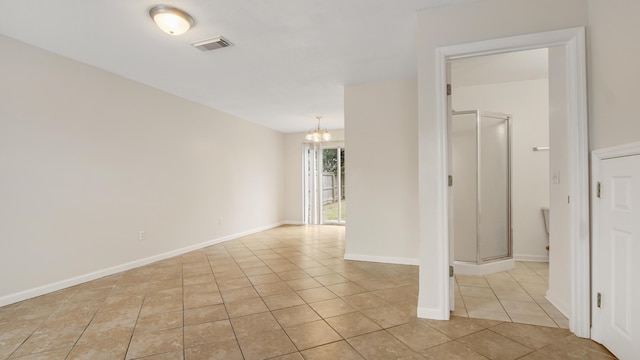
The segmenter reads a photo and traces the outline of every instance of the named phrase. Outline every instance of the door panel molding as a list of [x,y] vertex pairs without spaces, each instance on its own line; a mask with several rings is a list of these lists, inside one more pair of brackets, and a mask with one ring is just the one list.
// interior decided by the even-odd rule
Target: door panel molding
[[[640,142],[636,142],[592,151],[591,162],[591,167],[592,171],[591,180],[591,190],[593,200],[591,204],[592,218],[591,226],[592,240],[592,272],[592,288],[591,299],[592,307],[591,311],[592,319],[592,338],[601,343],[606,342],[607,333],[603,329],[603,314],[598,307],[598,293],[601,293],[607,284],[604,284],[599,275],[608,269],[604,263],[604,255],[599,250],[605,241],[600,237],[601,225],[601,210],[605,205],[601,206],[598,196],[599,186],[597,185],[605,180],[602,179],[603,161],[607,160],[632,156],[640,156]],[[600,191],[610,192],[612,189],[606,187]],[[610,300],[605,297],[604,302]],[[637,259],[629,259],[632,261]],[[622,206],[625,204],[618,204]]]

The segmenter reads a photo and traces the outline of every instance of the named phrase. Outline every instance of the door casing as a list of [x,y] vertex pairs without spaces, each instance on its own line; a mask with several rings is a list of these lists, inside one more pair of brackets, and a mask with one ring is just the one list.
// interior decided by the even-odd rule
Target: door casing
[[430,309],[418,309],[418,316],[448,320],[450,315],[449,296],[449,220],[447,175],[449,174],[448,163],[447,118],[447,62],[456,59],[558,46],[563,46],[566,51],[567,114],[568,186],[570,203],[569,240],[572,257],[570,261],[571,276],[571,297],[570,330],[578,336],[590,338],[590,263],[589,208],[588,136],[585,29],[581,27],[523,35],[443,47],[436,49],[436,74],[437,128],[438,136],[443,139],[438,153],[442,154],[437,165],[432,170],[438,174],[438,196],[435,200],[440,215],[437,220],[437,233],[445,235],[437,238],[439,252],[437,256],[444,267],[440,270],[441,278],[437,294],[442,297],[439,303],[441,307],[437,313]]

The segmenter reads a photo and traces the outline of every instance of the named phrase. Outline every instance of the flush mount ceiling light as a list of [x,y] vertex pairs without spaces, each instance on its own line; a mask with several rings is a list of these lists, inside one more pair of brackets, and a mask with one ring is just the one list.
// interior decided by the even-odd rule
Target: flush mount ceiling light
[[158,5],[153,7],[149,10],[149,14],[160,29],[171,35],[178,35],[182,34],[194,26],[194,20],[189,14],[177,8],[163,5]]
[[331,134],[326,130],[320,130],[320,122],[321,116],[316,116],[317,122],[317,127],[316,129],[309,132],[304,138],[308,141],[316,142],[315,143],[323,141],[327,141],[331,140]]

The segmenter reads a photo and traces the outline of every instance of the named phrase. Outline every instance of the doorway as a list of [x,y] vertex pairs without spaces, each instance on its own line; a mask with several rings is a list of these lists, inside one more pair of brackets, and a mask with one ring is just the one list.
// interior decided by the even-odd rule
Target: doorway
[[[450,170],[453,180],[450,186],[450,236],[455,282],[452,287],[455,300],[452,309],[453,315],[552,326],[566,326],[566,319],[549,301],[547,294],[557,295],[556,287],[549,293],[549,237],[546,230],[543,213],[550,205],[550,186],[550,170],[550,105],[550,87],[556,83],[549,81],[549,48],[529,50],[455,60],[450,63],[452,115],[449,122]],[[568,270],[557,265],[553,269],[557,278],[568,278]],[[508,114],[490,113],[486,111],[460,111],[464,109],[488,109]],[[553,215],[560,215],[560,209],[554,208]],[[554,123],[554,129],[560,125],[563,120]],[[562,147],[555,143],[555,153]],[[557,243],[553,250],[560,249]],[[562,299],[566,296],[553,296]]]
[[343,144],[321,143],[305,144],[304,154],[305,172],[305,223],[312,225],[344,225],[346,221],[345,171],[345,150]]
[[[588,151],[586,90],[585,28],[572,28],[568,29],[489,40],[466,44],[446,46],[438,48],[435,55],[435,106],[433,117],[424,116],[424,129],[434,129],[432,135],[421,130],[421,143],[425,149],[433,149],[432,153],[422,151],[421,170],[431,169],[430,173],[424,173],[421,189],[428,193],[432,188],[434,197],[421,199],[422,212],[435,215],[434,220],[427,223],[431,226],[422,228],[422,234],[421,273],[426,279],[420,283],[430,285],[430,293],[421,291],[418,316],[437,319],[449,319],[450,313],[449,228],[447,194],[448,157],[447,128],[448,117],[447,80],[447,65],[449,61],[477,56],[556,46],[562,49],[565,56],[563,62],[566,105],[565,116],[567,130],[563,147],[566,151],[567,165],[563,172],[566,176],[567,191],[568,231],[567,243],[571,251],[567,260],[570,271],[568,288],[570,292],[569,310],[571,331],[582,337],[590,337],[590,264],[589,221]],[[432,145],[425,141],[435,139]]]
[[[489,284],[500,287],[511,286],[513,294],[495,290],[486,293],[483,300],[490,300],[478,307],[475,289],[459,285],[461,278],[456,276],[454,312],[460,313],[466,310],[470,316],[498,320],[509,318],[531,323],[549,323],[550,312],[545,305],[551,303],[554,307],[552,313],[560,312],[568,317],[567,305],[570,295],[565,285],[569,278],[566,233],[567,226],[565,192],[561,190],[566,179],[551,180],[550,173],[565,172],[558,160],[567,156],[563,138],[558,137],[566,123],[566,115],[553,117],[549,109],[566,108],[564,99],[558,100],[558,81],[550,78],[550,74],[556,75],[558,52],[555,48],[536,49],[459,59],[450,62],[452,115],[450,119],[450,172],[455,180],[449,191],[453,194],[450,236],[456,275],[484,276],[500,272],[511,281],[503,282],[490,278]],[[506,130],[499,131],[500,116],[482,111],[459,111],[468,108],[490,109],[508,113]],[[542,277],[526,265],[525,261],[546,264]],[[549,209],[553,230],[550,235],[546,231],[543,209]],[[532,299],[534,303],[516,307],[512,301],[526,302]],[[468,223],[469,214],[474,215],[475,227]],[[476,259],[472,264],[469,252],[475,250]],[[475,236],[476,242],[470,246],[470,235]],[[472,126],[473,134],[464,131]],[[554,248],[549,252],[551,241]],[[531,315],[528,319],[520,315]]]

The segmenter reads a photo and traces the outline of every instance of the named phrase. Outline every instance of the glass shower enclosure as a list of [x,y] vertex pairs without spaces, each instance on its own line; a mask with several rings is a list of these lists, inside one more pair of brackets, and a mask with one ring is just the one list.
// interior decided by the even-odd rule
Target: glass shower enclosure
[[511,216],[511,187],[510,170],[511,150],[510,129],[511,115],[477,110],[453,112],[450,125],[451,153],[452,196],[453,216],[450,229],[452,234],[454,257],[454,261],[480,265],[490,262],[512,259]]

